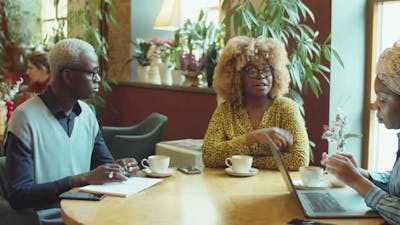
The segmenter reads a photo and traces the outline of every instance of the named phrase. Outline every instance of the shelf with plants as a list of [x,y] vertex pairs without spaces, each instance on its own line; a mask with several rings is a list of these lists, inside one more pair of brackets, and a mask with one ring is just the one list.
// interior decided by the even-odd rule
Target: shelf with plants
[[[158,66],[162,63],[167,63],[169,68],[173,68],[174,72],[172,76],[172,85],[179,86],[183,85],[189,87],[212,87],[212,76],[219,52],[223,46],[223,40],[225,36],[225,25],[213,22],[207,22],[207,11],[201,10],[197,19],[194,21],[187,19],[182,26],[175,32],[173,41],[146,41],[139,39],[132,43],[134,53],[129,61],[136,60],[141,67],[149,65],[155,58],[160,58]],[[140,76],[139,82],[151,82],[148,80],[142,80],[142,76]],[[183,82],[182,74],[186,74],[186,82]]]

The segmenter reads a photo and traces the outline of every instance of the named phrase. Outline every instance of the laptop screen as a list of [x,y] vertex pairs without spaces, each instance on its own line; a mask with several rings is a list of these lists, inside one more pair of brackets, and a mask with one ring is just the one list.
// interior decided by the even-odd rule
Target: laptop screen
[[[365,203],[363,197],[353,190],[349,188],[326,190],[295,190],[291,179],[279,149],[269,136],[266,137],[277,166],[290,193],[293,194],[299,203],[304,213],[307,217],[318,218],[333,218],[356,217],[378,217],[379,215],[371,210]],[[318,194],[328,194],[331,196],[335,196],[332,200],[328,201],[326,195],[314,207],[309,200],[306,200],[306,194]],[[321,206],[332,206],[326,202],[333,202],[334,201],[340,205],[341,210],[333,210],[329,207],[322,207]],[[325,212],[320,210],[324,208]],[[338,205],[333,205],[337,208]]]
[[267,141],[268,142],[272,153],[275,160],[276,164],[278,168],[281,173],[285,183],[289,191],[289,192],[294,193],[294,187],[292,181],[285,164],[284,163],[283,159],[278,147],[276,145],[271,138],[267,135],[266,137]]

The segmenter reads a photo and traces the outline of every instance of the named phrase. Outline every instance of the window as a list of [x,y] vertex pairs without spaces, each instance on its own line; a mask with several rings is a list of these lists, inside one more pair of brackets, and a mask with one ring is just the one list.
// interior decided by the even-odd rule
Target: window
[[364,152],[368,160],[365,166],[369,169],[377,170],[381,171],[386,170],[390,170],[393,166],[397,149],[397,141],[396,130],[387,130],[382,124],[378,124],[374,110],[372,110],[372,105],[375,100],[375,95],[373,85],[375,78],[375,69],[376,63],[381,52],[385,49],[392,46],[394,42],[400,38],[400,31],[398,28],[398,21],[400,21],[400,0],[369,0],[368,7],[369,7],[368,20],[368,26],[367,41],[368,45],[367,54],[367,70],[366,89],[366,109],[371,109],[366,114],[364,134],[367,134],[365,138],[370,141],[364,149],[369,149]]
[[56,34],[58,27],[59,29],[59,24],[63,24],[63,32],[66,37],[67,29],[67,0],[59,0],[59,2],[57,8],[57,10],[54,6],[54,0],[42,0],[41,3],[41,32],[43,37],[47,36],[45,35],[53,36]]

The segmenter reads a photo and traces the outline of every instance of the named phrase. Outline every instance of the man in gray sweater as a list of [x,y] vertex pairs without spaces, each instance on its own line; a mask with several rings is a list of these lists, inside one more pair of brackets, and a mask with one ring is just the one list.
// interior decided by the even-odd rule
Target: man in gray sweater
[[37,211],[41,224],[62,224],[60,213],[58,196],[69,189],[89,184],[101,184],[113,181],[123,181],[127,179],[126,174],[134,173],[139,169],[135,159],[120,159],[115,162],[103,140],[95,114],[86,103],[80,100],[93,97],[99,89],[100,80],[98,58],[93,47],[86,42],[76,39],[64,39],[57,43],[51,50],[49,54],[50,71],[53,77],[53,82],[43,94],[34,97],[21,105],[14,111],[8,126],[5,148],[7,156],[6,167],[9,188],[8,197],[11,206],[16,209],[33,208]]

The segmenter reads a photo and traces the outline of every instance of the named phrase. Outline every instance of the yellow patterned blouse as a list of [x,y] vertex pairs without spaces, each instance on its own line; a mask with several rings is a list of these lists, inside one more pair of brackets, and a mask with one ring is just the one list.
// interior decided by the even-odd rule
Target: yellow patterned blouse
[[[225,167],[225,159],[233,155],[240,154],[253,156],[253,166],[257,168],[277,169],[274,159],[268,145],[256,144],[249,148],[247,144],[246,134],[253,131],[249,117],[245,107],[240,107],[235,109],[228,103],[223,103],[217,107],[211,119],[204,139],[203,150],[203,158],[204,164],[208,167]],[[308,165],[309,161],[309,143],[304,121],[301,115],[297,105],[293,100],[285,97],[277,97],[264,113],[259,128],[280,127],[292,134],[294,143],[286,151],[282,153],[284,160],[288,169],[293,170],[298,170],[299,166]]]

